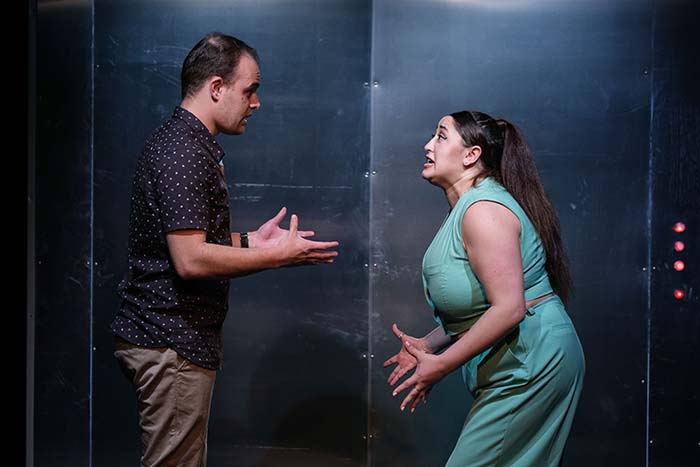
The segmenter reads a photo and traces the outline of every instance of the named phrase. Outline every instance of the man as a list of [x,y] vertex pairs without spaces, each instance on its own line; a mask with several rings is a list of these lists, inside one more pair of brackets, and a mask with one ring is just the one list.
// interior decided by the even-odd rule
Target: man
[[287,212],[285,208],[253,233],[230,233],[228,191],[223,172],[223,150],[214,138],[219,133],[239,135],[244,133],[248,117],[261,106],[256,92],[260,84],[257,52],[241,40],[219,33],[210,33],[188,53],[182,68],[182,101],[173,114],[148,140],[138,162],[134,178],[129,227],[128,271],[118,289],[123,300],[111,327],[116,336],[116,356],[122,370],[135,387],[139,406],[143,466],[204,466],[206,462],[206,440],[211,398],[216,371],[221,367],[222,348],[221,333],[228,306],[229,278],[277,267],[306,264],[332,263],[337,242],[319,242],[307,240],[314,232],[298,231],[298,217],[292,214],[288,232],[278,227]]

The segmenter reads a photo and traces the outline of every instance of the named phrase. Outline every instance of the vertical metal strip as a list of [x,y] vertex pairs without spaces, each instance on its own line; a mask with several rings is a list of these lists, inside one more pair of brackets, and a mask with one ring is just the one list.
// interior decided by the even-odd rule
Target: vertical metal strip
[[372,382],[373,360],[373,320],[374,302],[373,298],[374,292],[373,286],[375,270],[373,260],[375,235],[373,227],[374,214],[373,203],[373,178],[371,174],[374,166],[374,145],[373,141],[374,129],[374,102],[375,96],[373,82],[375,78],[375,47],[376,9],[374,0],[370,0],[371,25],[370,30],[370,67],[368,80],[369,104],[369,143],[368,192],[368,201],[369,205],[368,214],[368,234],[369,238],[367,271],[368,277],[368,307],[367,311],[368,335],[367,364],[367,399],[368,403],[367,410],[367,466],[371,467],[374,463],[372,454],[374,437],[373,432],[372,408],[373,400]]
[[34,396],[35,392],[34,379],[35,375],[34,356],[36,303],[35,298],[35,266],[36,256],[35,239],[36,209],[35,200],[36,128],[36,43],[37,4],[35,0],[31,0],[28,4],[28,38],[28,59],[27,64],[28,80],[27,97],[28,101],[27,124],[27,234],[26,307],[26,395],[25,457],[26,467],[34,467]]
[[649,450],[651,441],[650,432],[650,404],[651,372],[652,306],[652,284],[653,262],[652,254],[653,240],[653,204],[654,182],[654,136],[655,84],[654,80],[655,72],[655,45],[656,23],[656,2],[651,0],[651,34],[649,74],[650,103],[649,118],[649,150],[647,184],[648,189],[647,196],[647,256],[646,260],[647,266],[646,276],[647,300],[646,365],[646,388],[645,427],[645,466],[649,467]]
[[90,231],[89,256],[90,265],[89,272],[89,308],[88,312],[89,328],[89,392],[88,396],[89,402],[89,413],[88,466],[93,467],[93,425],[94,413],[93,400],[94,378],[94,274],[95,263],[94,252],[94,218],[95,214],[94,203],[94,162],[95,106],[95,5],[94,0],[91,3],[91,34],[90,57],[90,99],[89,159],[90,163],[89,172],[89,207],[90,211],[89,226]]

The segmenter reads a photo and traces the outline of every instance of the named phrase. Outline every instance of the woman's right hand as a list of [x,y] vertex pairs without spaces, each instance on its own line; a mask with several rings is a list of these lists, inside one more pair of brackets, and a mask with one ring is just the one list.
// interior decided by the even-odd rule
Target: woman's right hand
[[415,368],[417,364],[416,358],[407,351],[404,342],[407,341],[411,345],[427,353],[431,353],[426,347],[423,340],[407,335],[399,329],[397,325],[393,323],[392,330],[400,342],[401,347],[399,352],[384,362],[383,366],[387,367],[393,364],[397,364],[387,381],[390,386],[394,386],[407,372]]

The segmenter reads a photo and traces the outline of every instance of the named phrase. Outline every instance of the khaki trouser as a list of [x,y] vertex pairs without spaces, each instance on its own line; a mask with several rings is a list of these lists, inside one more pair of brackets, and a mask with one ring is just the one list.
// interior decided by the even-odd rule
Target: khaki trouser
[[132,345],[117,337],[114,354],[118,361],[122,371],[133,385],[137,393],[139,422],[142,448],[141,467],[202,467],[206,466],[207,448],[207,431],[211,400],[216,372],[197,366],[168,348],[148,348]]

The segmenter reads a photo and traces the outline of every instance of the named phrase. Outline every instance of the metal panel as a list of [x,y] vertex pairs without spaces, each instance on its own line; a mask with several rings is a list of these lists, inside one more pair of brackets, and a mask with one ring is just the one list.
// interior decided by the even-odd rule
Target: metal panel
[[[36,312],[34,458],[35,465],[135,465],[139,450],[133,394],[116,367],[108,325],[118,305],[115,289],[125,267],[128,206],[133,168],[144,141],[179,102],[179,71],[186,52],[206,31],[219,30],[239,36],[260,50],[263,110],[252,119],[245,136],[219,138],[226,151],[234,230],[252,230],[284,204],[321,238],[341,240],[341,255],[333,266],[267,272],[232,282],[231,312],[225,325],[226,361],[216,385],[210,432],[210,466],[323,465],[422,466],[443,464],[450,452],[471,403],[459,376],[451,375],[433,390],[429,404],[411,416],[400,412],[387,387],[381,362],[398,348],[389,326],[395,321],[416,335],[433,327],[420,287],[420,258],[448,209],[441,192],[420,179],[424,144],[441,115],[465,108],[479,109],[518,123],[535,154],[545,184],[559,212],[578,292],[570,309],[587,355],[587,378],[564,465],[643,465],[647,440],[651,444],[649,465],[690,465],[697,457],[698,398],[693,392],[698,341],[697,250],[689,239],[697,237],[698,120],[697,7],[693,2],[656,2],[653,12],[649,1],[520,0],[508,2],[441,0],[216,1],[104,0],[93,2],[38,1],[36,57]],[[668,248],[678,236],[667,228],[678,219],[686,222],[685,274],[670,270],[677,255]],[[651,365],[649,440],[646,436],[647,350]],[[667,293],[678,285],[686,291],[686,301],[676,302]]]
[[[700,5],[693,1],[657,2],[654,17],[653,118],[651,174],[653,178],[652,241],[651,255],[652,265],[651,342],[649,466],[696,466],[700,447],[700,397],[696,389],[700,384],[700,377],[697,370],[700,351],[700,298],[699,289],[700,249],[698,243],[700,236],[700,193],[698,182],[700,175],[700,67],[697,54],[700,47],[700,31],[698,24]],[[672,228],[676,222],[685,222],[686,232],[675,232]],[[676,271],[673,264],[679,260],[685,261],[685,271]],[[686,292],[685,298],[677,301],[673,294],[676,289]],[[684,242],[685,250],[678,252],[673,248],[676,241]]]
[[[521,128],[534,153],[546,187],[560,215],[577,291],[569,311],[577,326],[587,358],[587,379],[565,458],[565,465],[641,465],[644,461],[646,341],[646,280],[642,270],[646,257],[646,193],[649,80],[649,6],[648,2],[510,1],[375,1],[373,50],[374,80],[372,112],[372,209],[371,213],[373,265],[373,344],[380,361],[399,347],[389,328],[395,320],[411,333],[421,334],[434,326],[420,286],[420,263],[423,252],[449,208],[441,192],[420,179],[424,145],[440,116],[463,109],[478,109],[513,121]],[[384,382],[388,373],[376,364],[372,372],[374,421],[373,465],[427,466],[444,464],[450,453],[471,403],[460,377],[453,374],[433,390],[430,402],[412,415],[401,413]]]
[[96,1],[96,23],[95,224],[96,273],[95,466],[132,465],[139,459],[134,400],[114,361],[108,325],[118,304],[114,290],[125,268],[128,209],[131,174],[145,139],[179,102],[179,72],[186,53],[205,33],[215,30],[236,35],[258,49],[261,57],[261,109],[250,121],[244,136],[218,138],[226,151],[226,172],[230,186],[233,230],[251,230],[275,214],[282,205],[299,215],[301,228],[315,230],[318,239],[337,239],[342,243],[336,264],[267,272],[232,281],[231,311],[224,326],[225,362],[216,382],[210,427],[209,466],[322,465],[362,465],[366,458],[368,309],[367,304],[368,199],[369,89],[364,85],[369,75],[370,4],[365,0],[239,2],[136,1]]
[[70,2],[38,2],[36,57],[37,61],[36,148],[36,216],[35,249],[36,297],[35,374],[34,465],[55,467],[89,465],[90,382],[91,220],[91,161],[92,71],[91,54],[92,38],[91,3],[86,1]]

